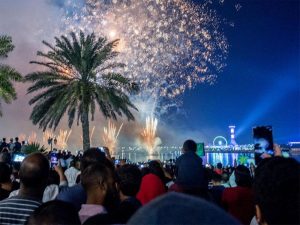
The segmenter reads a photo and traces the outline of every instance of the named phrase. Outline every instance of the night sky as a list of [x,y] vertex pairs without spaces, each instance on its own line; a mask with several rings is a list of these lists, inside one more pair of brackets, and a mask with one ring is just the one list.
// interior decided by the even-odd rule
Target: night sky
[[219,76],[215,85],[200,85],[193,90],[186,93],[184,99],[184,107],[188,119],[184,121],[193,130],[201,130],[205,133],[206,141],[212,142],[213,137],[220,135],[229,136],[228,125],[232,124],[236,125],[237,143],[252,143],[252,127],[258,125],[272,125],[275,142],[280,143],[286,143],[290,141],[300,141],[300,62],[299,33],[300,29],[299,22],[300,0],[257,0],[241,1],[242,8],[233,15],[230,10],[220,11],[225,17],[230,15],[235,24],[234,29],[227,28],[225,32],[230,45],[230,51],[225,70]]
[[[217,8],[219,15],[235,23],[234,27],[224,26],[224,31],[230,45],[226,68],[218,75],[215,85],[202,84],[185,93],[181,110],[182,114],[172,115],[168,127],[159,129],[166,133],[172,133],[170,140],[183,142],[184,138],[191,138],[207,143],[211,143],[214,137],[220,135],[229,136],[228,125],[236,125],[237,143],[252,143],[252,127],[258,125],[272,125],[276,143],[286,143],[290,141],[300,141],[300,51],[299,22],[300,0],[224,0],[224,6]],[[41,32],[45,38],[53,38],[51,31],[60,22],[56,6],[50,5],[48,1],[0,0],[0,34],[7,34],[12,36],[16,47],[14,51],[5,62],[13,66],[24,75],[34,69],[28,62],[35,58],[36,51],[41,49]],[[29,120],[30,108],[28,104],[29,97],[25,95],[26,87],[22,84],[17,84],[18,100],[10,105],[4,105],[4,115],[0,120],[0,136],[12,137],[21,133],[28,133],[37,128],[33,126]],[[233,5],[239,4],[243,7],[237,11]],[[177,134],[181,138],[175,139]]]

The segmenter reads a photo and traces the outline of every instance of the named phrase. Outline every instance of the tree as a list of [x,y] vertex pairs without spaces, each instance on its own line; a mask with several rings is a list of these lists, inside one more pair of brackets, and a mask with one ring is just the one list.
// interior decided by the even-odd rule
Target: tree
[[81,122],[82,127],[83,145],[83,149],[86,150],[90,147],[89,126],[89,119],[90,113],[93,121],[95,112],[97,105],[105,118],[112,118],[116,120],[118,116],[125,115],[128,120],[134,120],[134,116],[129,109],[137,109],[131,102],[128,95],[138,92],[138,86],[133,82],[123,76],[118,71],[125,65],[112,61],[119,54],[114,50],[118,43],[118,39],[109,43],[106,38],[102,37],[97,38],[93,33],[86,36],[82,31],[78,37],[74,32],[70,32],[71,39],[65,36],[55,37],[55,47],[44,41],[43,42],[50,50],[46,53],[38,51],[37,55],[43,57],[47,61],[32,61],[31,63],[37,64],[47,68],[45,71],[34,72],[27,75],[24,80],[35,83],[27,89],[28,93],[39,92],[29,102],[30,105],[34,104],[30,118],[35,125],[38,124],[44,131],[47,127],[55,129],[66,112],[68,116],[68,124],[70,129],[77,114],[77,126]]
[[[14,100],[17,98],[17,94],[13,84],[14,81],[21,81],[22,77],[15,69],[9,66],[4,64],[0,64],[0,116],[2,116],[1,104],[1,100],[4,100],[5,103],[9,104]],[[0,36],[0,58],[6,58],[8,57],[8,53],[12,51],[14,48],[11,37],[7,36]]]

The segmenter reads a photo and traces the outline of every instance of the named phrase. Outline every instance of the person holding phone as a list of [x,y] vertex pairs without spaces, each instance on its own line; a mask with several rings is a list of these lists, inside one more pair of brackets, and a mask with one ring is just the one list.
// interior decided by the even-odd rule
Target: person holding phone
[[273,139],[273,133],[272,126],[258,126],[253,128],[254,149],[255,153],[255,164],[258,165],[262,160],[262,159],[274,156]]
[[46,187],[49,173],[49,162],[43,154],[39,153],[33,153],[26,157],[23,161],[21,165],[20,172],[20,190],[17,196],[10,198],[4,200],[0,202],[0,224],[12,224],[16,225],[25,223],[30,215],[41,203],[44,191]]

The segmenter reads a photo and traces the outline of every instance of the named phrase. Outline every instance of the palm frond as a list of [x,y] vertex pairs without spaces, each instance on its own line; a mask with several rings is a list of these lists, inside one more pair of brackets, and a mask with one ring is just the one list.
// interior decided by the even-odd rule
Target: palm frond
[[[134,117],[130,110],[138,110],[131,102],[127,94],[131,94],[138,90],[137,85],[130,80],[118,73],[112,73],[111,70],[122,68],[124,64],[113,61],[118,53],[114,50],[120,40],[109,42],[103,37],[96,38],[95,34],[86,35],[81,31],[77,36],[73,31],[68,38],[67,36],[56,37],[54,46],[44,41],[43,42],[49,49],[48,53],[39,51],[37,55],[44,60],[36,60],[30,62],[45,67],[47,71],[39,71],[31,73],[25,76],[25,81],[33,83],[27,90],[28,94],[39,92],[28,103],[34,105],[30,118],[34,124],[45,130],[47,127],[56,129],[62,117],[67,114],[69,127],[71,127],[77,116],[77,125],[80,121],[85,123],[89,116],[85,116],[91,114],[92,121],[98,105],[100,111],[105,117],[109,117],[115,119],[119,116],[125,115],[129,120],[133,120]],[[98,78],[106,81],[105,84],[98,82]]]
[[8,36],[4,35],[2,36],[0,36],[0,57],[4,57],[5,58],[7,57],[9,52],[10,52],[14,49],[14,45],[12,43],[12,38]]

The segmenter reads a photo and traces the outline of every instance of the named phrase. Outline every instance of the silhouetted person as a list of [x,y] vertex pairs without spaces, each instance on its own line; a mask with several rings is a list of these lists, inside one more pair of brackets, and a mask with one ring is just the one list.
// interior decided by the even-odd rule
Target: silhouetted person
[[239,165],[235,170],[234,175],[235,173],[235,180],[237,187],[226,188],[223,193],[222,198],[222,204],[225,210],[240,221],[243,224],[250,224],[251,220],[255,214],[254,207],[254,196],[252,188],[252,181],[249,169],[243,165]]
[[164,173],[160,166],[160,164],[156,161],[153,161],[149,162],[148,170],[142,179],[140,189],[136,196],[139,201],[144,205],[148,203],[159,196],[165,194],[167,190],[164,182],[165,178]]
[[201,224],[218,225],[238,225],[239,223],[235,220],[223,210],[205,200],[184,194],[178,193],[169,193],[156,199],[150,203],[138,210],[128,222],[127,224],[134,225],[144,225],[142,224],[152,225],[156,224],[163,225],[197,225]]
[[[60,200],[72,203],[74,206],[78,211],[81,209],[81,205],[86,203],[87,199],[87,197],[86,193],[81,184],[82,183],[80,183],[65,189],[61,191],[57,197],[58,200]],[[80,168],[81,171],[83,171],[90,165],[94,163],[101,163],[105,165],[110,168],[111,168],[112,172],[114,169],[114,165],[106,158],[105,153],[102,152],[96,148],[91,148],[84,152],[84,153],[81,159]]]
[[170,191],[181,192],[201,197],[208,198],[208,183],[205,177],[205,173],[204,169],[202,165],[202,160],[196,153],[197,148],[197,144],[192,140],[188,140],[184,142],[182,150],[183,154],[178,158],[176,162],[175,175],[176,176],[175,183],[170,187]]
[[0,162],[0,201],[7,198],[11,192],[18,189],[19,188],[19,184],[16,182],[12,182],[11,179],[11,170],[8,164],[3,162]]
[[110,193],[117,193],[113,190],[115,189],[115,184],[114,175],[111,169],[100,163],[95,163],[90,165],[82,172],[81,177],[81,183],[87,195],[87,200],[85,204],[82,204],[81,208],[79,212],[79,216],[82,224],[89,218],[97,214],[102,213],[106,213],[107,211],[105,206],[107,198]]
[[44,190],[46,186],[49,172],[49,162],[43,154],[39,153],[33,153],[25,158],[22,163],[19,174],[20,176],[20,190],[18,195],[14,197],[4,200],[0,202],[0,224],[24,224],[30,215],[41,203],[43,195]]
[[8,147],[8,144],[6,142],[6,138],[3,138],[0,146],[0,150],[1,152],[4,148]]
[[211,193],[213,202],[214,202],[218,205],[221,206],[222,195],[225,188],[222,184],[222,177],[221,175],[214,172],[212,175],[212,186],[210,190],[208,191]]
[[117,185],[119,192],[121,202],[117,208],[113,212],[105,214],[99,214],[90,218],[84,223],[85,225],[112,224],[126,224],[131,217],[141,206],[141,204],[135,197],[139,190],[141,182],[142,176],[141,172],[137,166],[133,165],[125,165],[120,167],[117,171]]
[[17,137],[15,138],[14,149],[12,149],[16,152],[20,152],[21,150],[22,145],[21,144],[19,141],[19,138]]
[[256,217],[258,224],[262,225],[285,224],[300,224],[300,164],[295,159],[279,157],[275,157],[268,159],[264,159],[258,166],[255,171],[254,189],[256,204]]

